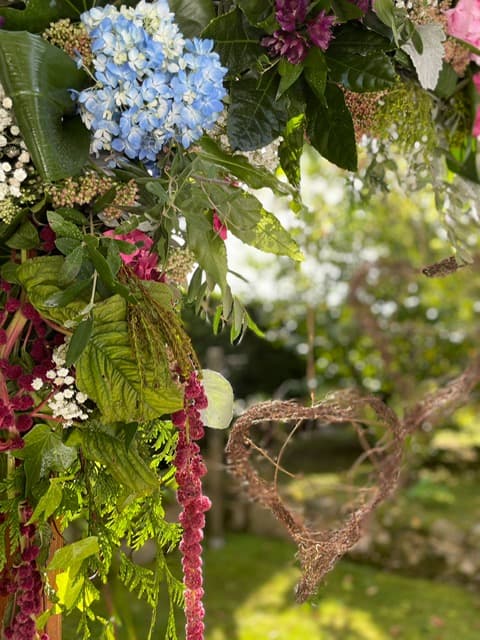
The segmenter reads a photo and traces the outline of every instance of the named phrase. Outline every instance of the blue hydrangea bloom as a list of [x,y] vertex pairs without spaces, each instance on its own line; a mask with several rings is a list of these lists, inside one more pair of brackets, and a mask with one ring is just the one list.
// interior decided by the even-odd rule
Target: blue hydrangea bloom
[[124,154],[131,159],[137,159],[152,164],[167,143],[177,143],[187,148],[207,130],[211,129],[223,109],[222,99],[227,95],[222,83],[227,69],[221,66],[219,56],[213,50],[213,41],[196,38],[184,39],[165,0],[158,0],[152,3],[141,0],[135,8],[122,6],[118,9],[112,6],[92,8],[81,16],[92,42],[95,85],[79,93],[77,99],[82,120],[93,134],[91,148],[95,154],[104,151]]

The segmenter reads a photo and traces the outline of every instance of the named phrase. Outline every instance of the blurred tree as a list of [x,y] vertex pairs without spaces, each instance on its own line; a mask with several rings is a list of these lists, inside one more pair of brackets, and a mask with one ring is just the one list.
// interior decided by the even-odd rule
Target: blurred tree
[[[244,398],[253,395],[307,397],[310,390],[317,398],[334,389],[352,387],[380,394],[396,409],[412,404],[427,391],[461,371],[477,348],[480,293],[475,272],[477,263],[462,265],[447,277],[429,277],[422,272],[426,266],[446,259],[452,252],[449,240],[435,207],[433,191],[426,189],[405,195],[399,179],[401,167],[387,176],[390,189],[369,197],[368,207],[362,202],[360,182],[347,188],[347,176],[306,147],[303,159],[302,195],[309,207],[300,220],[295,218],[290,224],[307,258],[293,270],[291,262],[273,257],[254,255],[256,274],[261,266],[261,282],[251,282],[242,290],[259,325],[267,328],[265,341],[248,334],[241,346],[233,349],[224,341],[226,358],[237,395]],[[194,340],[208,343],[208,331],[193,327]],[[477,237],[473,232],[467,240],[475,252]],[[464,417],[461,425],[471,424]]]

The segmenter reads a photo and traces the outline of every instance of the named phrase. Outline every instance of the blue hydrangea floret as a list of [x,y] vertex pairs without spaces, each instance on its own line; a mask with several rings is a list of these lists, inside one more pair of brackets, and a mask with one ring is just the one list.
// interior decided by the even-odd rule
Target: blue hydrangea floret
[[223,79],[227,70],[221,65],[218,54],[213,51],[213,41],[199,38],[185,39],[180,31],[166,0],[158,0],[152,3],[142,0],[135,8],[122,6],[118,9],[112,6],[96,7],[82,14],[81,19],[89,34],[92,45],[95,85],[77,94],[80,113],[85,126],[92,131],[91,151],[96,154],[102,151],[123,153],[130,158],[152,163],[167,143],[178,143],[187,148],[205,132],[212,128],[223,109],[222,101],[226,94],[223,84]]

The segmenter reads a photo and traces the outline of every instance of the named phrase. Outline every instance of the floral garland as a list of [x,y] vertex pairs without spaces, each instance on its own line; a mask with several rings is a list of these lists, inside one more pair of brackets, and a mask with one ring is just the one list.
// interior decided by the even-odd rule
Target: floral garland
[[[199,445],[205,427],[226,428],[231,420],[233,400],[229,384],[218,374],[201,369],[180,317],[183,304],[209,319],[215,332],[228,326],[234,342],[247,330],[259,331],[228,283],[227,233],[260,250],[302,261],[302,251],[278,219],[256,197],[255,190],[266,186],[302,214],[300,160],[304,144],[311,144],[324,158],[353,173],[354,197],[367,197],[372,189],[385,188],[384,177],[394,162],[388,152],[392,144],[408,158],[408,189],[431,184],[446,219],[474,218],[479,178],[476,159],[480,124],[480,1],[472,0],[440,3],[346,0],[319,3],[310,0],[146,1],[97,7],[95,1],[59,3],[27,0],[24,8],[0,6],[0,197],[1,295],[0,336],[0,615],[3,638],[31,640],[60,640],[58,617],[78,611],[80,639],[94,638],[99,622],[106,638],[116,623],[94,608],[113,568],[127,588],[146,597],[155,612],[163,580],[171,603],[166,636],[175,638],[174,607],[185,607],[187,640],[204,638],[201,544],[209,502],[200,483],[206,472]],[[123,549],[139,550],[149,540],[158,550],[153,568],[137,565]],[[182,510],[178,523],[167,522],[161,500],[174,488]],[[178,545],[182,556],[183,582],[176,578],[165,558]],[[49,557],[51,542],[59,533],[70,541]],[[367,149],[368,162],[358,169],[357,146]]]

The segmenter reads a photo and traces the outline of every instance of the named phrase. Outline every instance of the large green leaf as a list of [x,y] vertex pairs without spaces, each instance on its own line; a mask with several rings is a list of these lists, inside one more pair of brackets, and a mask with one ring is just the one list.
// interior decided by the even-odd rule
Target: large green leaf
[[312,47],[305,61],[305,78],[310,88],[319,100],[323,101],[326,86],[328,69],[326,59],[324,53],[317,47]]
[[187,243],[189,248],[194,254],[199,264],[213,281],[218,284],[223,292],[227,286],[226,276],[227,274],[227,259],[225,245],[222,239],[214,232],[212,223],[202,211],[202,207],[199,209],[184,208],[183,212],[185,216],[187,224]]
[[75,112],[75,106],[68,89],[78,90],[85,86],[86,75],[80,71],[66,53],[44,41],[41,37],[25,32],[10,32],[2,31],[0,39],[0,80],[6,92],[13,100],[15,114],[20,128],[35,165],[40,174],[45,180],[54,181],[79,173],[88,158],[90,135]]
[[244,155],[238,154],[230,154],[226,152],[217,145],[215,141],[205,135],[199,142],[202,149],[198,155],[209,162],[223,168],[243,182],[254,189],[260,189],[265,187],[269,187],[276,193],[283,195],[291,194],[292,191],[290,187],[276,178],[270,171],[259,167],[252,166]]
[[324,157],[340,167],[353,171],[357,170],[357,153],[352,118],[346,106],[343,92],[336,85],[328,83],[325,92],[326,105],[321,104],[317,99],[311,99],[307,106],[307,137],[314,148]]
[[[62,306],[52,306],[48,303],[48,299],[63,297],[64,290],[59,285],[59,275],[62,271],[65,259],[61,256],[40,256],[26,261],[19,267],[16,276],[24,288],[31,303],[42,315],[64,326],[67,321],[75,319],[85,306],[90,294],[90,289],[86,288],[75,296],[75,300],[67,302]],[[78,282],[73,285],[77,286]]]
[[12,31],[17,30],[25,30],[34,33],[42,32],[49,24],[62,18],[77,18],[85,7],[85,3],[81,0],[26,0],[26,5],[24,9],[17,9],[9,7],[0,7],[0,16],[5,17],[5,28]]
[[127,447],[125,439],[109,431],[101,424],[93,422],[86,428],[77,429],[72,435],[72,439],[80,443],[83,455],[88,459],[103,465],[114,479],[123,487],[138,495],[148,494],[159,488],[160,481],[157,475],[150,468],[147,463],[140,455],[135,440]]
[[260,81],[249,78],[232,82],[230,94],[231,104],[228,112],[227,133],[231,147],[236,150],[249,151],[266,146],[282,133],[288,118],[288,100],[284,95],[277,99],[279,83],[278,73],[272,72],[264,73]]
[[387,51],[394,50],[395,46],[391,40],[370,29],[366,29],[358,22],[349,22],[335,30],[335,38],[331,43],[327,51],[330,51],[331,47],[354,50],[362,54],[374,51]]
[[[275,216],[263,208],[259,200],[249,193],[239,189],[228,197],[222,204],[220,211],[223,220],[231,232],[242,241],[262,251],[279,255],[284,255],[298,261],[303,260],[303,255],[297,244]],[[219,193],[220,186],[215,184],[213,189],[209,192],[212,198],[220,201],[220,195],[228,195]]]
[[357,92],[378,91],[392,87],[396,79],[395,69],[391,60],[384,52],[393,49],[391,41],[376,33],[351,23],[347,23],[337,30],[335,39],[325,54],[328,66],[330,79],[340,83],[346,88]]
[[227,67],[230,75],[236,75],[254,65],[257,59],[266,50],[258,44],[262,33],[248,25],[241,11],[236,8],[228,13],[224,14],[213,20],[203,33],[203,37],[215,39],[215,50],[219,53],[223,65]]
[[215,16],[214,6],[212,0],[169,0],[169,5],[171,9],[175,14],[175,19],[183,34],[187,37],[191,38],[200,35],[203,30]]
[[364,15],[364,11],[363,11],[355,4],[349,0],[332,0],[332,7],[336,17],[336,22],[345,22],[351,20],[361,19]]
[[121,296],[116,295],[96,305],[93,312],[94,322],[90,340],[76,364],[77,384],[79,388],[95,401],[106,422],[129,422],[153,419],[181,408],[183,404],[181,391],[173,381],[169,369],[168,362],[158,362],[155,367],[148,368],[148,363],[142,363],[142,373],[136,360],[127,324],[127,304]]
[[218,429],[225,429],[229,426],[233,416],[234,400],[234,395],[233,390],[229,382],[219,372],[207,369],[202,369],[202,384],[208,400],[208,406],[201,413],[202,419],[205,425],[211,428]]
[[237,0],[237,3],[252,24],[262,24],[273,19],[274,17],[272,3],[268,0]]
[[302,113],[290,119],[287,124],[283,136],[283,140],[280,145],[279,150],[279,155],[281,166],[291,184],[296,187],[300,187],[300,161],[303,150],[305,131],[305,115]]
[[26,481],[26,492],[29,493],[37,484],[42,479],[48,477],[51,471],[62,472],[66,471],[77,458],[77,449],[66,445],[62,441],[61,435],[51,429],[51,427],[45,424],[40,424],[33,427],[29,433],[24,437],[25,443],[24,448],[15,452],[15,457],[23,459]]
[[330,79],[341,84],[347,89],[357,92],[371,92],[384,90],[394,86],[397,76],[392,62],[388,56],[381,52],[370,52],[362,55],[357,51],[353,51],[342,48],[331,48],[326,53],[326,57]]
[[[212,165],[198,157],[192,164],[192,175],[197,178],[198,183],[190,183],[177,195],[176,204],[185,216],[187,223],[187,231],[190,247],[197,257],[200,264],[223,288],[224,270],[226,266],[223,242],[213,230],[211,215],[202,213],[214,209],[230,231],[242,241],[263,251],[279,255],[285,255],[295,260],[302,260],[303,256],[297,244],[272,213],[265,210],[260,202],[255,196],[240,188],[233,188],[226,182],[210,177],[215,175],[212,171]],[[203,176],[208,186],[207,190],[202,183]]]
[[71,577],[78,573],[84,560],[100,552],[97,536],[89,536],[67,545],[57,550],[54,555],[48,566],[48,571],[69,571]]

